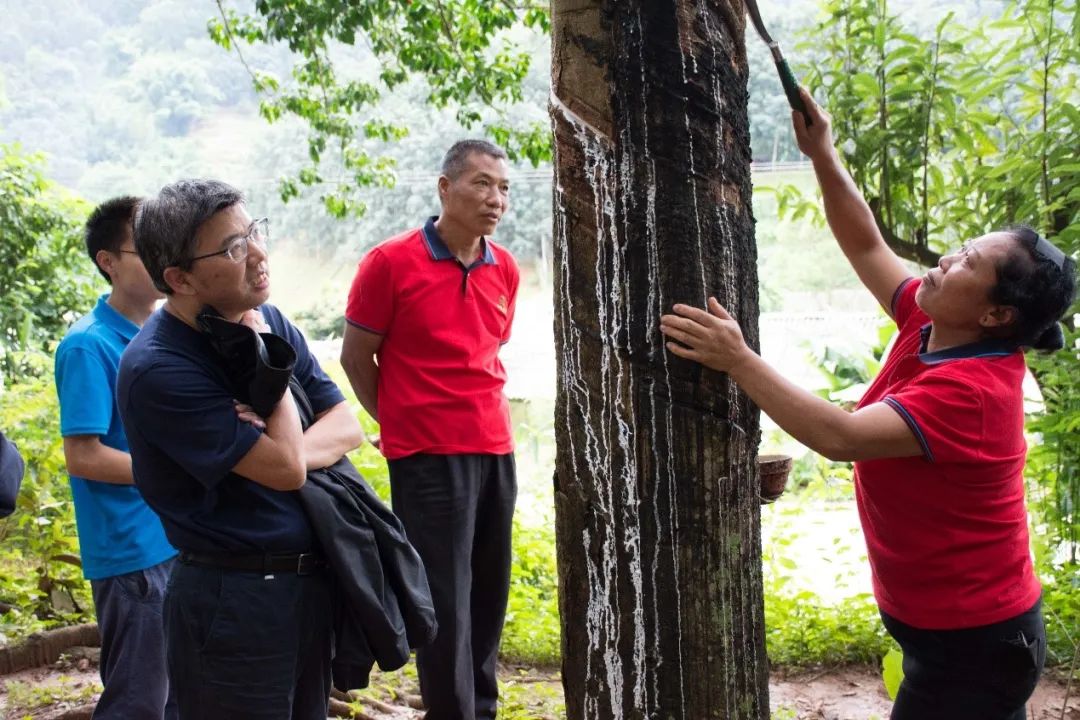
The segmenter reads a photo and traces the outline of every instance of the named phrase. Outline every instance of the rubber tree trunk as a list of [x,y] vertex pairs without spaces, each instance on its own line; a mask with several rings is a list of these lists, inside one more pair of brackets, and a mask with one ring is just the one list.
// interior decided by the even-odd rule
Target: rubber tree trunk
[[759,429],[757,409],[722,375],[678,359],[664,350],[657,321],[676,301],[700,306],[713,294],[741,321],[747,341],[757,347],[758,300],[751,194],[743,6],[735,0],[552,0],[553,40],[551,115],[556,138],[554,261],[558,374],[555,481],[564,685],[570,720],[765,718],[768,712],[760,549],[759,500],[755,466]]

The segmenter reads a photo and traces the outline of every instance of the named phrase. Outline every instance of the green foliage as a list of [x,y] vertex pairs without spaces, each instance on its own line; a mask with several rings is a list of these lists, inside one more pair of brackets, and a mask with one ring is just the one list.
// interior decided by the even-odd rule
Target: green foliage
[[[1063,452],[1043,452],[1047,443],[1029,440],[1029,461],[1026,469],[1028,502],[1032,512],[1032,545],[1034,553],[1036,574],[1043,585],[1043,612],[1045,617],[1047,637],[1047,665],[1068,665],[1074,658],[1080,638],[1075,632],[1080,626],[1080,562],[1077,558],[1076,527],[1063,526],[1062,519],[1075,517],[1075,510],[1070,507],[1064,515],[1056,502],[1064,484],[1059,482],[1048,482],[1047,475],[1053,476],[1063,456]],[[1077,678],[1080,679],[1080,668],[1076,668]]]
[[[0,425],[6,429],[26,462],[26,472],[14,515],[0,522],[0,601],[13,607],[0,617],[0,636],[20,636],[35,630],[90,620],[93,612],[89,589],[81,574],[73,506],[58,425],[59,416],[57,400],[50,378],[30,375],[27,379],[6,389],[0,416]],[[45,375],[40,367],[37,375]]]
[[856,348],[850,345],[839,345],[817,344],[812,347],[810,353],[811,360],[826,382],[826,386],[817,391],[820,396],[851,409],[856,405],[880,370],[886,348],[897,331],[895,323],[882,312],[877,330],[877,342],[870,348]]
[[[797,161],[803,159],[795,143],[791,125],[791,114],[770,50],[748,26],[745,38],[748,74],[747,81],[748,100],[747,109],[751,132],[751,150],[754,161],[776,162]],[[772,36],[788,48],[786,41],[794,39],[796,32],[807,25],[808,19],[779,3],[762,3],[760,8],[764,21]]]
[[26,359],[27,353],[38,352],[50,353],[71,319],[88,310],[93,304],[95,294],[94,270],[85,256],[80,225],[83,206],[74,200],[59,195],[40,172],[41,157],[21,154],[16,146],[0,145],[0,245],[0,351],[5,375],[30,372],[39,366]]
[[[873,596],[858,589],[856,578],[866,561],[856,525],[845,531],[840,518],[831,514],[850,507],[853,501],[849,469],[839,465],[809,481],[799,492],[790,492],[780,501],[763,510],[763,528],[768,530],[768,539],[763,548],[766,642],[768,654],[772,665],[799,666],[819,664],[876,663],[889,647],[890,642],[883,628]],[[824,600],[806,588],[806,573],[800,565],[811,558],[824,559],[823,567],[832,571],[836,597]],[[816,517],[824,530],[816,540],[827,541],[824,546],[817,546],[805,523],[806,517]],[[827,570],[814,568],[811,572],[816,575]]]
[[824,5],[828,17],[814,30],[815,42],[827,52],[827,60],[815,64],[809,82],[824,92],[833,115],[836,135],[855,181],[896,239],[916,249],[926,247],[928,236],[938,237],[941,228],[928,226],[939,215],[929,213],[928,201],[931,183],[941,179],[933,170],[950,138],[950,129],[956,122],[947,112],[955,107],[955,92],[947,78],[962,49],[961,43],[944,38],[943,32],[953,18],[949,15],[939,24],[934,38],[926,41],[906,31],[896,15],[889,14],[885,0],[831,0]]
[[419,693],[419,687],[417,669],[413,661],[398,670],[387,672],[374,667],[370,675],[368,687],[361,690],[351,690],[348,694],[352,701],[348,704],[356,714],[363,713],[373,700],[392,703],[402,703],[408,695],[415,695]]
[[[1049,356],[1030,354],[1029,361],[1040,385],[1044,403],[1043,411],[1029,415],[1027,427],[1033,438],[1029,445],[1029,476],[1037,482],[1029,493],[1029,501],[1040,516],[1051,520],[1044,531],[1052,544],[1050,548],[1059,547],[1067,549],[1069,563],[1080,566],[1080,364],[1075,353],[1062,351]],[[1068,330],[1066,347],[1074,347],[1080,336],[1078,330]]]
[[33,711],[62,703],[83,704],[93,699],[96,694],[102,692],[102,686],[98,683],[73,681],[69,676],[61,675],[54,682],[33,684],[11,680],[5,682],[7,697],[7,709],[11,712],[13,717],[21,717],[20,713],[27,713],[28,718]]
[[557,575],[554,530],[550,527],[530,527],[515,521],[510,594],[506,622],[502,638],[501,655],[505,661],[526,663],[530,665],[553,666],[558,664],[560,657],[560,628],[557,597]]
[[884,632],[873,596],[867,594],[856,595],[837,605],[823,606],[815,594],[804,591],[793,595],[773,594],[767,583],[765,613],[767,650],[772,665],[801,666],[820,664],[876,663],[886,651],[890,642]]
[[161,134],[167,137],[177,137],[187,135],[198,120],[204,116],[209,106],[224,100],[222,90],[211,79],[212,68],[201,64],[188,62],[185,54],[163,54],[141,59],[133,66],[131,74],[133,82],[142,90],[152,110],[152,116]]
[[305,334],[309,337],[319,339],[331,339],[343,337],[346,322],[340,306],[326,297],[310,304],[304,309],[292,315],[292,321],[304,330]]
[[849,462],[839,462],[831,461],[812,451],[807,451],[800,457],[794,459],[789,486],[793,489],[802,489],[825,486],[834,486],[837,481],[851,482],[853,475],[853,465]]
[[[260,114],[271,124],[291,116],[302,120],[308,129],[306,166],[279,182],[282,200],[298,199],[307,187],[321,189],[322,206],[334,217],[361,216],[368,208],[370,196],[361,191],[368,186],[392,187],[396,162],[378,149],[378,145],[398,141],[420,128],[403,124],[399,115],[381,108],[382,100],[416,80],[426,86],[420,101],[430,109],[453,109],[456,121],[467,130],[481,124],[486,134],[509,151],[511,158],[527,160],[535,166],[551,158],[551,137],[547,119],[519,118],[510,109],[524,104],[545,105],[547,79],[542,93],[532,93],[526,81],[531,65],[539,59],[517,42],[523,31],[546,34],[551,27],[546,3],[505,3],[470,0],[382,0],[358,6],[341,0],[263,1],[255,4],[255,13],[241,14],[218,2],[219,16],[208,25],[211,38],[224,49],[236,52],[262,99]],[[749,113],[754,157],[763,160],[798,160],[790,128],[789,111],[766,45],[753,39],[747,46],[749,65]],[[295,60],[288,79],[256,68],[244,58],[243,44],[258,49],[275,43],[287,45]],[[789,12],[777,11],[768,21],[775,32],[788,35],[798,21]]]
[[[900,255],[929,265],[942,249],[1010,223],[1030,223],[1073,256],[1080,248],[1080,166],[1075,157],[1080,141],[1080,9],[1075,0],[1013,0],[991,22],[957,23],[946,17],[927,38],[911,32],[883,0],[825,0],[826,17],[806,38],[827,53],[807,76],[832,113],[838,145],[860,191],[866,196],[887,241]],[[1029,429],[1040,442],[1033,443],[1031,457],[1043,492],[1035,494],[1035,507],[1050,523],[1049,533],[1076,563],[1080,546],[1077,516],[1080,499],[1080,386],[1080,354],[1069,351],[1028,357],[1045,400],[1045,412],[1030,417]],[[776,191],[780,213],[815,216],[814,204],[798,188],[784,187]],[[1067,347],[1074,347],[1079,335],[1070,330]]]
[[[339,0],[260,0],[250,16],[225,8],[219,0],[220,19],[210,21],[210,35],[222,48],[240,50],[239,41],[252,45],[284,42],[296,58],[289,81],[248,68],[256,91],[263,96],[260,112],[269,123],[290,115],[303,120],[309,128],[307,147],[310,163],[294,177],[283,181],[280,188],[283,201],[298,195],[301,187],[324,184],[325,174],[324,155],[332,149],[348,177],[322,196],[328,213],[340,218],[363,211],[355,193],[370,185],[392,186],[394,161],[372,151],[367,141],[389,142],[407,136],[408,128],[399,122],[371,116],[382,95],[419,76],[427,83],[426,103],[435,108],[454,107],[457,121],[466,129],[483,123],[490,134],[507,147],[513,158],[524,157],[535,165],[551,156],[546,124],[521,127],[506,122],[505,108],[523,100],[522,84],[530,68],[531,56],[517,47],[509,33],[516,26],[546,31],[549,23],[545,5],[478,2],[474,0],[382,0],[360,4]],[[359,44],[369,49],[370,56],[358,59],[344,50]],[[504,108],[492,116],[491,108]]]
[[[1065,563],[1058,565],[1045,564],[1037,565],[1036,570],[1043,584],[1043,610],[1046,624],[1047,640],[1047,665],[1068,667],[1076,655],[1080,637],[1076,634],[1080,626],[1080,563]],[[1074,667],[1075,678],[1080,680],[1080,667]]]
[[896,648],[890,648],[882,660],[882,676],[888,695],[891,700],[895,699],[904,676],[902,665],[903,655],[901,651]]
[[565,717],[565,705],[562,686],[557,677],[536,677],[529,671],[520,668],[515,676],[500,682],[499,717],[508,720],[539,720]]
[[[888,241],[900,254],[928,265],[941,249],[1009,223],[1029,222],[1072,250],[1080,237],[1080,193],[1077,189],[1075,151],[1080,144],[1080,46],[1076,0],[1017,0],[1006,5],[997,21],[960,24],[947,15],[928,38],[913,34],[883,0],[825,0],[826,19],[806,34],[807,42],[825,51],[825,57],[815,63],[807,78],[833,115],[837,141],[859,189],[867,197]],[[805,205],[794,192],[787,196],[786,209],[806,212]]]

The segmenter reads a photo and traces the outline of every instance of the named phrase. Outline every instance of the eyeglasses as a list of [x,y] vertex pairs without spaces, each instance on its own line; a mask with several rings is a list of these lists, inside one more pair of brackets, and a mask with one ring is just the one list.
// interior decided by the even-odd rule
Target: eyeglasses
[[261,218],[254,221],[243,235],[236,237],[222,250],[194,257],[189,260],[189,264],[199,260],[217,256],[224,256],[236,263],[242,263],[248,256],[250,243],[254,242],[261,248],[266,249],[269,240],[268,223],[268,218]]

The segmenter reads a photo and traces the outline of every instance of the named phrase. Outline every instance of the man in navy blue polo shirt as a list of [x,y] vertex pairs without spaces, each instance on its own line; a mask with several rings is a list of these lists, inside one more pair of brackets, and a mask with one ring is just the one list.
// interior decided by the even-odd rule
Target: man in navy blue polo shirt
[[84,576],[90,580],[102,644],[100,671],[104,689],[94,713],[95,720],[174,719],[177,711],[169,696],[162,625],[162,601],[175,550],[167,541],[161,523],[133,485],[131,457],[114,396],[120,356],[161,297],[134,250],[131,220],[139,199],[119,196],[97,207],[86,222],[85,237],[88,254],[112,289],[100,298],[94,310],[74,324],[60,344],[55,355],[55,378],[60,407],[60,427],[73,496]]
[[[322,371],[297,329],[275,308],[265,304],[270,294],[266,220],[251,220],[239,191],[219,181],[193,180],[173,183],[142,203],[135,225],[136,246],[156,286],[167,295],[164,307],[150,318],[122,358],[117,391],[118,403],[129,435],[136,485],[161,518],[168,538],[181,552],[166,594],[164,617],[170,680],[176,688],[181,720],[264,718],[326,719],[329,693],[333,613],[330,585],[312,528],[296,496],[309,470],[328,466],[362,442],[360,427],[337,387]],[[245,405],[238,405],[224,366],[195,318],[209,306],[227,320],[284,337],[297,351],[294,375],[311,401],[317,420],[304,433],[292,395],[288,391],[266,418],[259,418]]]

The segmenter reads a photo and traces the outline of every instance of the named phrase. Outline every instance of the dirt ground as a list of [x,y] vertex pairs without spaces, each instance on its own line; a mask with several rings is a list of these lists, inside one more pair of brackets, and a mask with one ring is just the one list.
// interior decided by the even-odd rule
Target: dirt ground
[[[785,673],[781,671],[773,674],[770,681],[770,704],[773,711],[773,720],[867,720],[888,718],[891,702],[886,694],[880,673],[865,667],[831,668],[814,672]],[[1040,683],[1028,705],[1029,717],[1035,720],[1080,720],[1080,689],[1074,682],[1066,712],[1062,712],[1065,701],[1066,684],[1051,673]]]
[[[770,703],[774,720],[883,720],[888,717],[890,704],[878,673],[867,667],[848,667],[795,672],[775,671],[770,682]],[[0,685],[0,720],[89,720],[88,706],[96,697],[99,680],[92,657],[60,662],[56,667],[29,670],[5,677]],[[561,703],[561,687],[557,673],[518,668],[504,668],[501,674],[505,684],[504,694],[515,705],[516,717],[528,717],[534,720],[559,720],[554,709]],[[373,695],[358,702],[365,716],[373,720],[420,720],[422,713],[409,705],[417,705],[415,682],[390,674],[379,676],[373,676]],[[1034,720],[1080,720],[1080,687],[1073,685],[1065,711],[1065,682],[1051,673],[1039,686],[1029,706],[1029,715]],[[9,701],[41,704],[21,705],[13,710]]]

